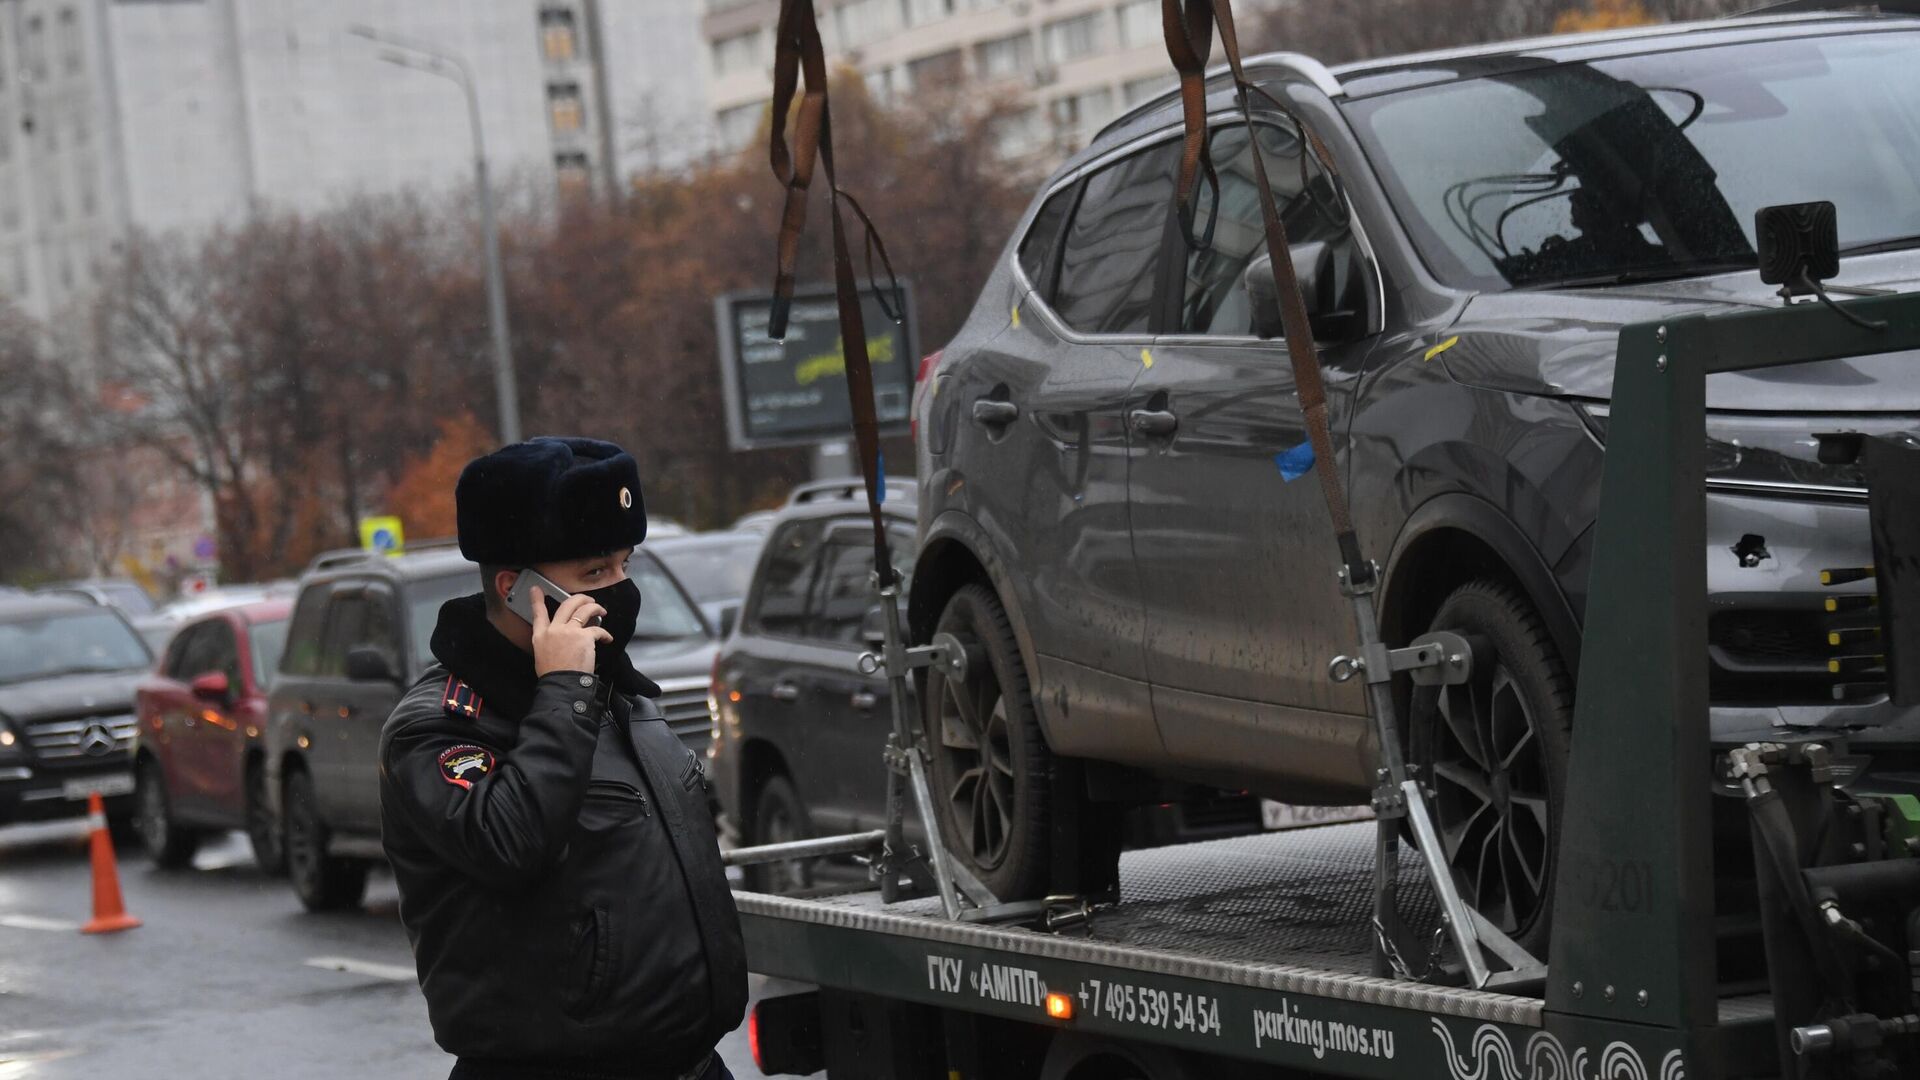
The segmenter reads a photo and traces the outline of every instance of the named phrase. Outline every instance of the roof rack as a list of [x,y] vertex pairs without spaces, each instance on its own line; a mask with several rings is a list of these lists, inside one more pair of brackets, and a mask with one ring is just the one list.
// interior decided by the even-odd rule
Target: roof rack
[[[1260,67],[1281,69],[1304,78],[1329,97],[1340,97],[1344,90],[1337,76],[1325,65],[1318,60],[1301,53],[1283,51],[1267,53],[1247,58],[1243,65],[1250,71]],[[1176,84],[1165,91],[1147,99],[1108,123],[1095,135],[1094,141],[1142,116],[1178,99],[1180,90]],[[1208,71],[1204,79],[1209,86],[1216,80],[1230,75],[1230,67],[1223,63]]]
[[[864,480],[858,476],[809,482],[796,486],[791,492],[785,505],[790,507],[812,503],[828,499],[841,499],[850,500],[865,497]],[[885,491],[890,496],[897,494],[909,499],[915,498],[917,491],[914,483],[910,478],[888,477],[885,481]]]
[[[380,553],[361,548],[342,548],[323,552],[315,556],[306,568],[308,573],[360,563],[383,557]],[[404,555],[458,548],[457,538],[445,537],[408,542],[399,554]]]
[[1849,9],[1876,8],[1885,13],[1913,15],[1920,14],[1920,0],[1778,0],[1778,2],[1764,3],[1721,17],[1725,18],[1806,12],[1845,11]]

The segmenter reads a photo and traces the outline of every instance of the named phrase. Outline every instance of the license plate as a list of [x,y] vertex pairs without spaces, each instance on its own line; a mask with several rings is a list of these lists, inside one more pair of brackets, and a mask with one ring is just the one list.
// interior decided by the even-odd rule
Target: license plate
[[62,784],[63,798],[72,801],[84,800],[97,791],[103,798],[133,793],[136,781],[130,772],[108,774],[68,780]]
[[1346,822],[1369,820],[1374,816],[1370,806],[1306,806],[1289,804],[1263,799],[1261,803],[1262,826],[1268,830],[1283,830]]

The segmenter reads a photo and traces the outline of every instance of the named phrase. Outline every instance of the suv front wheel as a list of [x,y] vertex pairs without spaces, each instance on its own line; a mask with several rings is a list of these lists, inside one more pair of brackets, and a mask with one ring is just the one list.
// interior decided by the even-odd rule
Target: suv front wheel
[[1505,583],[1484,579],[1463,584],[1449,595],[1431,621],[1431,630],[1452,630],[1476,642],[1470,681],[1458,685],[1414,688],[1410,720],[1410,755],[1432,797],[1435,826],[1462,898],[1536,956],[1545,958],[1573,712],[1572,681],[1538,614],[1521,593]]
[[288,876],[295,892],[307,910],[316,912],[357,907],[363,900],[369,867],[363,862],[331,856],[326,850],[328,830],[319,817],[311,777],[304,770],[292,772],[285,784],[285,851]]
[[991,590],[979,584],[963,587],[947,602],[935,632],[953,635],[970,657],[964,679],[952,679],[939,667],[930,668],[922,708],[932,765],[930,783],[943,834],[952,856],[1002,900],[1034,898],[1049,892],[1048,795],[1053,760],[1041,734],[1029,690],[1029,683],[1005,609]]

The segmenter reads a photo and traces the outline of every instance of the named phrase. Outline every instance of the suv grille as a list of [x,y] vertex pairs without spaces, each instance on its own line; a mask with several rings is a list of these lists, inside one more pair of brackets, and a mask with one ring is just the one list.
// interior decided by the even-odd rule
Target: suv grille
[[1816,704],[1832,701],[1835,684],[1844,680],[1828,671],[1828,659],[1837,651],[1827,643],[1828,617],[1823,612],[1770,609],[1738,609],[1711,614],[1708,629],[1708,650],[1712,665],[1710,691],[1714,702],[1722,704]]
[[[137,726],[137,718],[132,712],[41,721],[27,725],[26,736],[29,747],[44,761],[102,759],[125,754],[131,749]],[[102,734],[111,740],[110,745],[101,739]],[[100,730],[97,734],[92,731],[97,726]]]
[[694,687],[680,686],[663,687],[663,692],[656,700],[670,729],[691,749],[701,753],[706,750],[711,736],[712,724],[707,704],[708,686],[703,681]]

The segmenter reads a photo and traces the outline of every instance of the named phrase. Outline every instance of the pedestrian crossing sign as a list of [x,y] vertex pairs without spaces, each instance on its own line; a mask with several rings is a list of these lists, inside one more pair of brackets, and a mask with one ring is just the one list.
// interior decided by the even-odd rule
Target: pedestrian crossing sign
[[366,550],[388,555],[399,555],[404,549],[404,534],[401,519],[395,516],[371,516],[359,520],[359,534],[362,547]]

